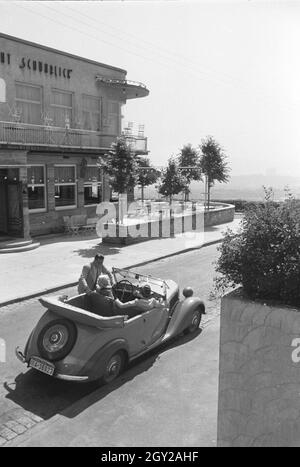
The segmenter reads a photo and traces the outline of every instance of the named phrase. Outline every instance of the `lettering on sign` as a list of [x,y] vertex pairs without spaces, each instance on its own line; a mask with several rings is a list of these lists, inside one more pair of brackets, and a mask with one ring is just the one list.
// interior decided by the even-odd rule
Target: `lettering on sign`
[[12,56],[8,53],[1,51],[0,52],[0,63],[2,64],[6,64],[10,65],[11,57]]
[[60,66],[50,64],[42,62],[38,60],[34,60],[30,58],[25,58],[24,56],[21,60],[21,64],[19,66],[20,69],[26,69],[34,71],[38,71],[41,73],[47,74],[51,75],[55,77],[63,77],[69,80],[72,72],[72,69],[65,68]]
[[[54,77],[62,77],[66,79],[70,79],[73,70],[66,67],[50,64],[34,59],[26,57],[22,57],[20,62],[19,67],[22,70],[26,69],[30,71],[37,71],[41,73],[47,74]],[[4,51],[0,51],[0,65],[11,65],[11,54]]]

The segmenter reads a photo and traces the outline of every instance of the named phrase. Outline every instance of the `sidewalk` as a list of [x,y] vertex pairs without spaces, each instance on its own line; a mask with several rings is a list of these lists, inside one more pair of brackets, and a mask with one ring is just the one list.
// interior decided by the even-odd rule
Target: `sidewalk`
[[224,231],[228,228],[236,231],[241,219],[238,217],[231,223],[207,228],[204,233],[193,236],[194,232],[176,236],[176,238],[158,238],[128,246],[102,245],[101,238],[84,236],[80,237],[72,237],[64,235],[45,238],[39,238],[40,248],[30,251],[1,255],[0,262],[0,307],[6,304],[17,302],[30,297],[43,294],[67,286],[72,286],[76,284],[84,264],[91,262],[96,253],[102,253],[105,257],[105,266],[110,267],[132,267],[150,262],[221,241]]

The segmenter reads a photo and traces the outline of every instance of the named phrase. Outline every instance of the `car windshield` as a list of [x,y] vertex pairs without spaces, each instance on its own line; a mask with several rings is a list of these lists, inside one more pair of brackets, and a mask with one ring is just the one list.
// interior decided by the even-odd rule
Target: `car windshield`
[[131,282],[135,286],[140,287],[148,283],[151,287],[152,291],[163,296],[166,294],[166,290],[168,287],[167,283],[163,279],[156,278],[150,275],[145,275],[129,270],[114,268],[112,269],[116,282],[123,280],[127,280]]

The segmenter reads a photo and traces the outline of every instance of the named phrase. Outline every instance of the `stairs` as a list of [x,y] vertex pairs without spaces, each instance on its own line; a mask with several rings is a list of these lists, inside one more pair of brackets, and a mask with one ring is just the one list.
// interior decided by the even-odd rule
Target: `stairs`
[[0,254],[11,253],[16,253],[20,252],[29,251],[38,248],[41,244],[32,240],[25,240],[21,238],[20,239],[14,238],[5,238],[7,239],[0,238]]

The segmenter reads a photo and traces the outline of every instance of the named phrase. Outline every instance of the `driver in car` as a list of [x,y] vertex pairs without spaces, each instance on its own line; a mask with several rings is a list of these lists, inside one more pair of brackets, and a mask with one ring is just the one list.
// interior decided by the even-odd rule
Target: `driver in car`
[[90,302],[94,313],[96,312],[102,316],[111,316],[118,315],[124,311],[124,314],[128,314],[129,308],[134,308],[136,315],[136,311],[140,311],[144,312],[154,308],[163,306],[163,299],[158,300],[151,296],[152,292],[151,287],[147,284],[140,288],[140,292],[136,292],[136,296],[140,297],[125,303],[121,302],[118,298],[115,299],[112,292],[112,288],[110,284],[109,277],[106,275],[100,275],[98,281],[95,291],[90,294]]
[[123,303],[118,299],[115,300],[115,303],[119,309],[127,309],[133,307],[136,309],[143,311],[147,311],[153,308],[163,306],[163,300],[162,298],[158,300],[150,295],[153,293],[149,284],[146,284],[140,288],[140,292],[136,292],[136,296],[140,297],[133,300],[125,303]]

